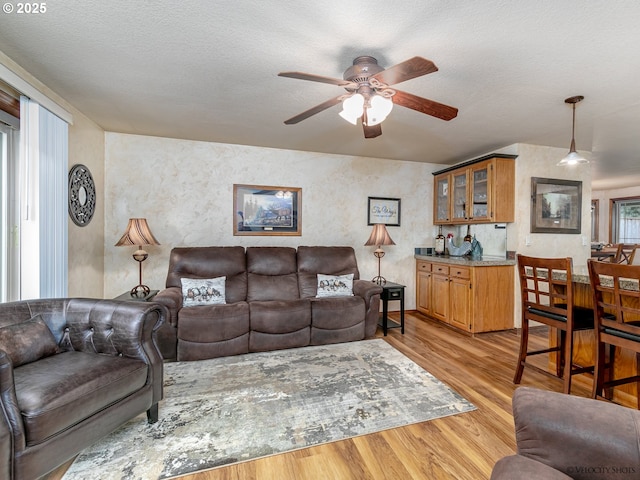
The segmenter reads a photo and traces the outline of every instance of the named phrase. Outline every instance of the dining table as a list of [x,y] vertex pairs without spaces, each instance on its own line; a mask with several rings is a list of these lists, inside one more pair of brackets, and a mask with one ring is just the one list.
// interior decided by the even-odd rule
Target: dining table
[[600,249],[591,249],[591,258],[601,261],[606,261],[612,259],[617,254],[617,249],[612,247],[605,247]]

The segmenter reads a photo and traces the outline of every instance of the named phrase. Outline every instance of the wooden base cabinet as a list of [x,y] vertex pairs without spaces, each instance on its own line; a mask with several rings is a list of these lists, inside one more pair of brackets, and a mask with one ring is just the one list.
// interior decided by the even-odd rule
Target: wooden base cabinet
[[509,329],[514,328],[514,281],[515,269],[514,265],[494,266],[463,266],[418,260],[416,266],[417,310],[428,316],[470,333],[476,333]]

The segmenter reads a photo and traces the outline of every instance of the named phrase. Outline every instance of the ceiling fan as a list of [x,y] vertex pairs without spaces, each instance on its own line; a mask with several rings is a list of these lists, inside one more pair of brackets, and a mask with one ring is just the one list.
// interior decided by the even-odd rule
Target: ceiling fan
[[384,120],[395,104],[448,121],[456,117],[458,109],[393,88],[390,86],[439,70],[432,61],[417,56],[386,69],[380,66],[373,56],[359,56],[353,60],[353,65],[344,72],[342,80],[334,78],[300,72],[280,72],[280,76],[331,84],[343,87],[348,92],[328,100],[285,121],[285,125],[295,124],[339,103],[343,102],[343,110],[339,115],[355,125],[358,119],[362,120],[365,138],[374,138],[382,134],[380,123]]

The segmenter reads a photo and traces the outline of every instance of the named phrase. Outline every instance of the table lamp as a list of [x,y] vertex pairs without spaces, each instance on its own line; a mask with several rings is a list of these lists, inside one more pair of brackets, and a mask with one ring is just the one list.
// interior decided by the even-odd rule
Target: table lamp
[[130,218],[125,232],[115,246],[138,246],[138,250],[133,253],[133,257],[139,264],[139,285],[131,289],[131,295],[136,296],[141,293],[147,295],[150,291],[149,287],[142,283],[142,262],[148,257],[148,253],[141,246],[154,245],[160,245],[150,230],[145,218]]
[[386,254],[380,247],[384,245],[395,245],[395,242],[391,238],[384,224],[375,224],[370,236],[364,246],[377,246],[377,248],[374,252],[374,256],[378,259],[378,275],[371,280],[379,285],[383,285],[386,283],[386,279],[380,275],[380,260]]

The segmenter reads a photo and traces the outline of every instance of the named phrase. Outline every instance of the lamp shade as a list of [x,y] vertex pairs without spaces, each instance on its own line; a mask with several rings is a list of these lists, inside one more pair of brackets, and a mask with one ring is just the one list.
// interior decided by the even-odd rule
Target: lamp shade
[[580,164],[589,163],[589,161],[585,158],[575,151],[570,151],[558,164],[558,166],[568,166]]
[[391,238],[384,224],[375,224],[370,236],[366,243],[363,245],[368,246],[376,246],[391,245],[395,245],[395,242]]
[[589,161],[578,153],[577,153],[575,145],[575,110],[576,104],[584,99],[584,97],[579,95],[565,99],[565,103],[572,105],[572,136],[569,153],[556,165],[561,166],[571,166],[573,165],[589,163]]
[[379,124],[386,119],[393,107],[393,103],[391,99],[378,95],[374,95],[370,101],[371,106],[367,112],[367,122],[368,126],[374,126]]
[[115,246],[127,246],[160,245],[160,244],[151,232],[149,227],[145,218],[130,218],[125,232]]
[[357,93],[347,98],[343,101],[343,110],[338,114],[343,118],[354,125],[356,125],[358,120],[363,114],[364,103],[365,99],[361,94]]

